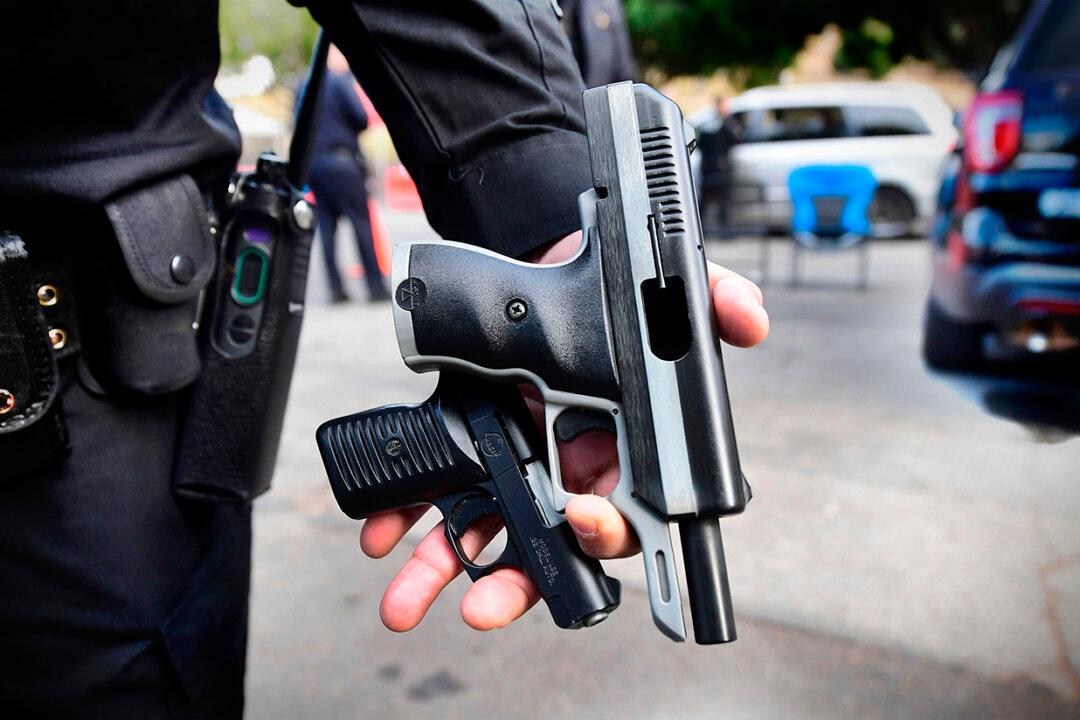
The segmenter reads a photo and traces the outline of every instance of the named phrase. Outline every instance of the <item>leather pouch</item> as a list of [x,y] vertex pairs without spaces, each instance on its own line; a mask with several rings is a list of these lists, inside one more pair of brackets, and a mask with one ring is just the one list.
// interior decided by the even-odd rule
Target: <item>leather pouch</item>
[[216,251],[203,198],[193,180],[185,174],[134,191],[105,204],[105,213],[117,246],[103,248],[87,278],[93,291],[81,293],[83,349],[94,378],[107,390],[143,396],[162,395],[188,386],[198,375],[201,367],[194,325],[199,295],[214,273]]
[[44,314],[36,293],[27,250],[23,241],[16,236],[0,232],[0,481],[11,480],[48,469],[59,464],[68,454],[67,432],[59,398],[59,371]]

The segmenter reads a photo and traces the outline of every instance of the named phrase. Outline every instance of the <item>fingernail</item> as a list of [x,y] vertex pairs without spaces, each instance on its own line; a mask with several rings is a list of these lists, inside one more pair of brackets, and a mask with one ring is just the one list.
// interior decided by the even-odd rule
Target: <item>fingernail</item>
[[576,535],[584,539],[591,539],[597,537],[599,533],[599,523],[597,519],[589,517],[587,518],[580,518],[571,522],[571,526]]

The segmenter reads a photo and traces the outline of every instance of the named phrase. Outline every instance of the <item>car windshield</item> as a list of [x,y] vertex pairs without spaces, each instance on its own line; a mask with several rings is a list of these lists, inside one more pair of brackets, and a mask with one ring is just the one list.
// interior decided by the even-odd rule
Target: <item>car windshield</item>
[[1062,70],[1080,70],[1080,52],[1077,48],[1077,43],[1080,36],[1080,3],[1073,0],[1057,0],[1047,11],[1038,29],[1029,39],[1020,66],[1024,70],[1034,72]]

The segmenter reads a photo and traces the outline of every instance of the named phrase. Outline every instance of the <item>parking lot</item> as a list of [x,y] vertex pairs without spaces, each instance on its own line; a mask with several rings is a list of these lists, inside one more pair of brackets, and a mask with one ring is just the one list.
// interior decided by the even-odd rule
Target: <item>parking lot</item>
[[[930,273],[925,243],[906,240],[872,247],[869,290],[853,290],[854,255],[806,257],[803,287],[787,287],[787,245],[774,242],[772,280],[764,290],[773,330],[760,349],[724,350],[742,461],[755,495],[746,513],[723,523],[740,636],[736,644],[719,647],[676,646],[652,628],[639,558],[611,563],[609,572],[624,580],[624,606],[606,622],[587,631],[557,631],[543,607],[508,629],[480,635],[463,626],[455,608],[468,580],[460,578],[417,630],[398,636],[382,628],[376,609],[383,589],[426,524],[385,561],[368,560],[357,548],[358,525],[341,515],[331,497],[313,440],[316,426],[331,417],[387,403],[419,401],[431,391],[435,377],[414,375],[399,360],[388,305],[328,306],[316,256],[307,316],[273,492],[258,502],[248,687],[249,717],[538,717],[613,718],[829,716],[1079,716],[1080,707],[1080,442],[1075,438],[1080,394],[1066,387],[929,375],[918,355],[920,316]],[[756,242],[711,244],[710,257],[745,273],[757,270]],[[398,241],[433,237],[420,215],[389,215],[389,235]]]

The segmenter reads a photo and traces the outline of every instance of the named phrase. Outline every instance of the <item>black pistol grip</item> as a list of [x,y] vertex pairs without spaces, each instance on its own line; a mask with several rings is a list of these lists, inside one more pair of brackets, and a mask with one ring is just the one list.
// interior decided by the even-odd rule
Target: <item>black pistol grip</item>
[[328,421],[317,428],[316,439],[335,498],[343,512],[355,520],[375,513],[424,503],[482,482],[488,477],[476,456],[467,430],[458,413],[445,409],[437,393],[420,405],[400,405],[386,406]]
[[[444,366],[444,360],[424,362],[424,358],[454,358],[488,370],[524,370],[537,376],[552,390],[617,399],[618,390],[608,336],[598,246],[591,238],[574,258],[556,265],[533,265],[457,243],[412,243],[407,246],[407,277],[399,282],[395,294],[395,319],[405,361],[412,365]],[[403,260],[401,253],[395,255],[395,264]]]

